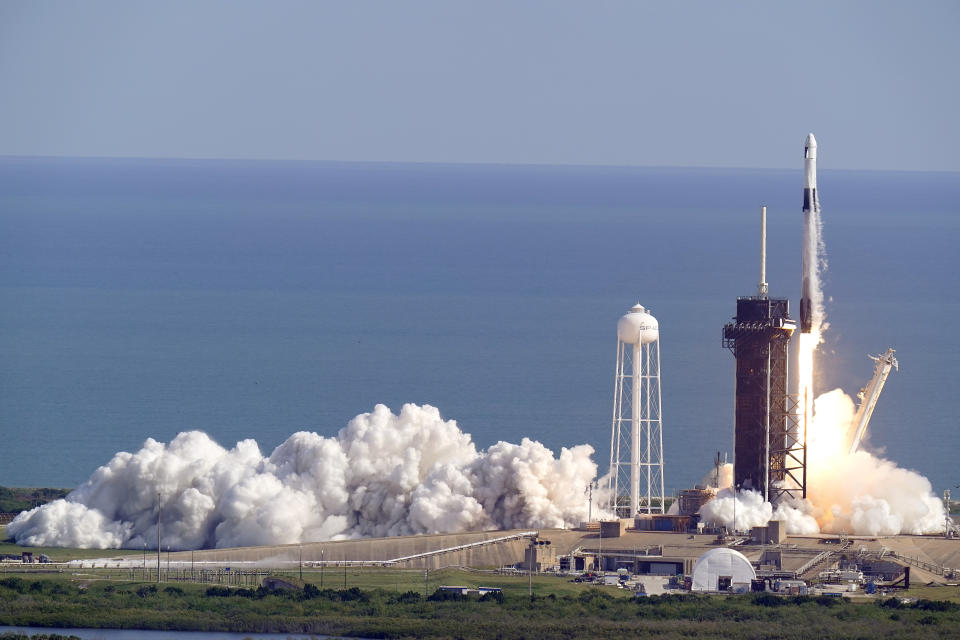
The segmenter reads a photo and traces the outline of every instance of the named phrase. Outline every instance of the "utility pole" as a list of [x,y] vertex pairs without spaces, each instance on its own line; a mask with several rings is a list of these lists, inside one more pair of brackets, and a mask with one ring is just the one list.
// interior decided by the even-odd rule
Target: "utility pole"
[[302,545],[300,545],[299,550],[299,578],[302,582],[303,579],[302,570]]
[[532,576],[534,561],[536,542],[536,538],[531,538],[528,550],[528,594],[531,602],[533,598],[532,589]]
[[592,495],[594,487],[594,483],[592,482],[587,485],[585,493],[588,495],[588,517],[587,522],[592,522]]
[[532,588],[532,575],[537,565],[537,548],[546,546],[551,544],[551,541],[547,540],[539,540],[537,536],[532,536],[530,540],[527,559],[528,569],[528,588],[529,596],[532,602],[533,597]]
[[737,493],[740,489],[738,485],[733,485],[733,535],[736,536],[737,534]]
[[325,550],[321,547],[321,590],[324,586],[324,573],[325,565],[324,554]]
[[600,526],[599,531],[599,549],[597,567],[598,572],[603,573],[602,547],[602,520],[599,523]]
[[945,537],[949,539],[952,534],[951,502],[951,493],[949,489],[944,491],[945,519]]
[[158,512],[157,529],[157,582],[161,583],[161,538],[162,516],[162,511],[161,494],[159,490],[157,493]]

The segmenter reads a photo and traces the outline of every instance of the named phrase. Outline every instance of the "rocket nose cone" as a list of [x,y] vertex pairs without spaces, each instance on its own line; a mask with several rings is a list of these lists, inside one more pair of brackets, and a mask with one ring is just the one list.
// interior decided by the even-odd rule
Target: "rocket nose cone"
[[817,145],[816,140],[813,133],[811,131],[806,138],[805,143],[805,147],[811,147],[815,148]]

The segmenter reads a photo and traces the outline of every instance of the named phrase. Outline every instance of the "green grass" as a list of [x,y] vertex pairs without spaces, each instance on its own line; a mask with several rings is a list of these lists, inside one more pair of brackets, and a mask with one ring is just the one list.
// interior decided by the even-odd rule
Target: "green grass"
[[0,486],[0,512],[10,513],[30,509],[34,507],[66,496],[72,490],[56,488],[16,488]]
[[922,585],[920,586],[913,586],[908,590],[900,594],[904,597],[946,601],[960,604],[960,587],[948,587],[944,586],[938,587]]
[[[258,595],[255,587],[263,576],[246,576],[245,585],[213,585],[227,595],[206,595],[211,586],[179,581],[161,583],[147,582],[139,570],[99,569],[66,570],[61,573],[13,573],[15,567],[0,567],[0,624],[257,632],[319,633],[391,638],[566,638],[611,636],[673,638],[867,638],[960,637],[960,588],[916,586],[901,595],[947,604],[902,607],[896,599],[860,599],[854,602],[834,598],[786,600],[769,596],[683,596],[653,597],[635,601],[627,590],[586,585],[551,575],[533,576],[534,601],[528,599],[528,577],[451,569],[430,571],[425,586],[423,570],[374,567],[349,567],[345,587],[343,568],[304,569],[302,577],[313,597],[297,594]],[[494,586],[503,588],[503,602],[455,601],[428,601],[422,596],[434,593],[439,585]],[[61,560],[117,555],[134,551],[24,548],[7,541],[0,545],[0,552],[15,553],[25,549]],[[281,572],[299,584],[299,570]]]
[[[327,588],[339,589],[355,587],[366,589],[381,589],[385,591],[398,593],[413,591],[423,594],[426,587],[429,594],[441,585],[461,585],[471,587],[500,587],[506,595],[528,596],[529,580],[527,576],[506,575],[489,572],[477,572],[454,569],[431,570],[428,574],[425,586],[423,569],[379,568],[348,568],[345,583],[343,568],[328,568],[322,573],[317,569],[304,570],[303,575],[304,582]],[[532,576],[533,593],[552,593],[558,596],[570,595],[574,596],[593,587],[587,584],[572,582],[568,579],[547,574]],[[609,588],[614,597],[628,597],[632,595],[628,590]],[[295,577],[299,575],[296,571],[282,573]]]
[[[0,624],[257,632],[320,633],[392,638],[575,638],[579,637],[738,638],[877,638],[960,637],[960,604],[925,601],[906,607],[896,599],[853,602],[831,597],[786,599],[764,594],[731,597],[686,595],[630,599],[623,590],[592,587],[541,577],[535,581],[535,600],[528,599],[523,578],[496,576],[479,577],[469,572],[446,570],[432,573],[430,594],[438,583],[477,585],[489,580],[504,587],[503,601],[470,599],[424,600],[421,572],[377,570],[347,574],[348,582],[394,582],[381,588],[341,589],[342,583],[333,586],[324,574],[325,590],[308,586],[306,591],[271,593],[256,590],[178,583],[115,582],[97,579],[93,572],[82,575],[0,576]],[[320,577],[304,573],[304,583],[314,586]],[[418,581],[414,573],[420,573],[419,589],[402,590]]]

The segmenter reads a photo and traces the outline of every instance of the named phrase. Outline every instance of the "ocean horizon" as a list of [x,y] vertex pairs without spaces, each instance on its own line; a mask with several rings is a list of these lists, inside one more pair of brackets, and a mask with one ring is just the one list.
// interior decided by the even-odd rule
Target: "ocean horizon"
[[[732,454],[733,357],[721,347],[721,327],[734,314],[736,297],[754,294],[758,277],[759,207],[768,206],[768,274],[771,296],[790,298],[793,317],[799,314],[801,170],[426,164],[0,157],[0,431],[0,485],[76,487],[119,451],[137,451],[148,437],[167,443],[179,432],[200,429],[226,447],[253,437],[265,455],[299,429],[333,436],[352,419],[382,403],[397,412],[404,403],[431,404],[469,433],[479,448],[529,437],[552,449],[590,443],[602,475],[608,464],[617,319],[638,301],[660,320],[665,474],[668,492],[694,486],[710,468],[716,451]],[[929,478],[936,493],[956,485],[960,439],[951,405],[957,384],[951,374],[960,352],[953,320],[960,311],[960,173],[851,171],[826,169],[818,175],[828,266],[824,282],[828,328],[818,359],[817,392],[840,387],[853,396],[872,376],[874,355],[893,347],[902,366],[889,378],[870,425],[868,448]]]

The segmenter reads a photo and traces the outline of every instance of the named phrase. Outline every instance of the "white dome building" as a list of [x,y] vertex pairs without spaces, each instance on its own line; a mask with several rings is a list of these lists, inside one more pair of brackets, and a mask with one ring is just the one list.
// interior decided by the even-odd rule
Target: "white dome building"
[[725,591],[730,587],[736,585],[746,585],[748,590],[751,580],[756,579],[756,573],[750,561],[741,553],[729,548],[724,547],[711,550],[701,556],[697,561],[693,569],[691,591]]

